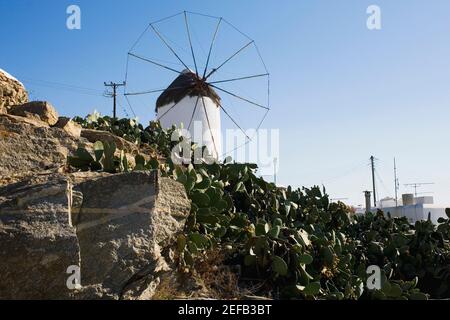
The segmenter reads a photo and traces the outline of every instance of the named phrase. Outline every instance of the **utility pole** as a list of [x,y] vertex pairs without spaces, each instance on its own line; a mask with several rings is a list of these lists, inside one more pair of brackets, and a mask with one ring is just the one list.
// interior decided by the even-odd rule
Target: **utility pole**
[[397,175],[397,173],[396,160],[394,156],[394,175],[395,193],[395,203],[397,208],[398,206],[398,193],[399,185]]
[[113,88],[113,92],[108,94],[109,97],[113,97],[113,118],[116,118],[116,105],[117,89],[118,87],[125,86],[125,82],[124,82],[120,84],[111,82],[108,85],[105,81],[104,83],[105,87],[111,87]]
[[375,157],[373,156],[370,157],[371,162],[372,178],[373,185],[373,189],[374,207],[378,206],[376,204],[376,193],[375,176],[375,164],[374,166]]

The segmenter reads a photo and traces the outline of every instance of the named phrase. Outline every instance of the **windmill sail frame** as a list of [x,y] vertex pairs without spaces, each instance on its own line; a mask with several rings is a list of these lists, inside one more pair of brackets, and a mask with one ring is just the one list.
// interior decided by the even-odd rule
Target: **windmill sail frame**
[[[254,40],[241,31],[232,24],[222,17],[218,17],[190,11],[184,11],[158,20],[150,23],[132,46],[128,52],[127,57],[125,80],[126,85],[129,74],[129,65],[130,59],[138,59],[142,61],[147,62],[164,70],[171,71],[178,74],[178,78],[166,89],[153,89],[137,92],[129,92],[126,86],[124,90],[124,95],[130,109],[134,112],[128,96],[153,94],[162,92],[156,104],[156,112],[162,104],[160,100],[163,95],[169,96],[172,95],[177,97],[173,100],[174,104],[163,114],[157,118],[160,119],[174,109],[182,99],[183,96],[197,97],[192,115],[190,119],[188,128],[190,128],[195,114],[198,108],[199,100],[202,100],[203,109],[206,114],[209,130],[212,130],[205,107],[205,97],[210,97],[239,130],[243,132],[245,136],[245,143],[231,150],[225,152],[222,157],[248,144],[254,137],[249,137],[245,132],[241,125],[231,115],[223,105],[219,95],[213,90],[215,89],[229,96],[233,97],[250,105],[264,109],[265,112],[255,131],[256,134],[270,111],[270,74],[267,69],[266,65]],[[162,22],[179,16],[184,15],[184,22],[192,58],[195,68],[192,72],[196,76],[190,79],[188,84],[175,85],[176,80],[186,74],[186,70],[190,70],[187,63],[185,63],[177,52],[168,42],[160,30],[158,30],[157,25]],[[190,15],[196,15],[210,18],[217,19],[217,22],[209,48],[206,64],[202,71],[198,66],[192,41],[189,20]],[[241,53],[251,46],[254,47],[266,73],[251,74],[246,76],[208,81],[208,79],[220,69],[232,60],[238,58]],[[214,50],[215,44],[222,24],[226,24],[249,40],[247,43],[236,51],[208,73],[208,69],[211,63],[211,55]],[[185,70],[178,70],[159,62],[136,53],[133,51],[150,28],[160,41],[183,66]],[[224,83],[229,83],[263,77],[267,77],[267,100],[266,104],[258,103],[229,90],[223,88],[217,85]],[[211,135],[215,147],[216,144],[213,135]]]

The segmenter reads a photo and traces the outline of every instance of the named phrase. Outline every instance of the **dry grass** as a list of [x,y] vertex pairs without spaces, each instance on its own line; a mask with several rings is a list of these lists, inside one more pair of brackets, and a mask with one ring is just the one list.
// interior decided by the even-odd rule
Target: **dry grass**
[[152,300],[169,300],[180,299],[184,298],[183,293],[179,291],[179,283],[178,283],[176,278],[170,275],[171,276],[166,276],[162,278],[160,283],[157,288],[155,293],[152,297]]
[[200,259],[195,262],[193,276],[202,280],[207,291],[216,299],[238,299],[243,295],[238,284],[238,275],[231,271],[230,267],[224,264],[225,257],[219,250],[208,252],[203,259]]
[[187,272],[179,272],[175,274],[172,273],[162,278],[153,299],[158,300],[185,299],[221,299],[230,300],[239,299],[252,293],[239,287],[238,275],[232,271],[230,267],[224,264],[225,256],[218,250],[207,252],[203,257],[195,259],[194,266]]

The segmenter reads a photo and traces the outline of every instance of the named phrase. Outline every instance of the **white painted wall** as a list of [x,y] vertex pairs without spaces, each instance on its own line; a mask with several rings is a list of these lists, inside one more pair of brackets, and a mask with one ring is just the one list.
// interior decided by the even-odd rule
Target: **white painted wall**
[[[221,120],[220,109],[209,97],[203,97],[205,109],[202,100],[200,97],[193,119],[193,121],[189,130],[192,140],[202,146],[206,145],[211,152],[220,160],[222,153]],[[157,118],[160,122],[163,128],[170,128],[173,124],[180,128],[181,122],[186,130],[187,129],[194,110],[197,99],[197,97],[193,97],[185,96],[173,109],[169,109],[175,104],[173,103],[163,106],[158,109]],[[210,132],[206,115],[208,115],[211,130]],[[216,148],[214,148],[214,144],[215,143]],[[212,137],[214,137],[214,143]]]
[[[425,204],[415,204],[415,205],[392,207],[387,207],[381,208],[385,214],[390,213],[392,217],[406,217],[410,223],[414,223],[421,220],[427,220],[429,212],[431,216],[431,221],[435,224],[437,224],[437,221],[440,217],[447,218],[445,211],[445,208],[439,207],[435,205]],[[356,214],[365,214],[365,210],[358,210]],[[377,212],[377,208],[371,208],[371,212]]]

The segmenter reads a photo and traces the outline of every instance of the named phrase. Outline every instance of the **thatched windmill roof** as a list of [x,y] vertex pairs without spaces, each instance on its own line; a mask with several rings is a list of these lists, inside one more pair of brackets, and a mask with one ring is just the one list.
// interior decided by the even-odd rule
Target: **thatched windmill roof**
[[158,98],[156,104],[156,113],[160,107],[170,104],[177,103],[182,100],[185,96],[195,97],[199,96],[208,97],[218,105],[220,104],[220,98],[218,94],[202,79],[198,77],[195,73],[190,70],[184,70],[169,86]]

